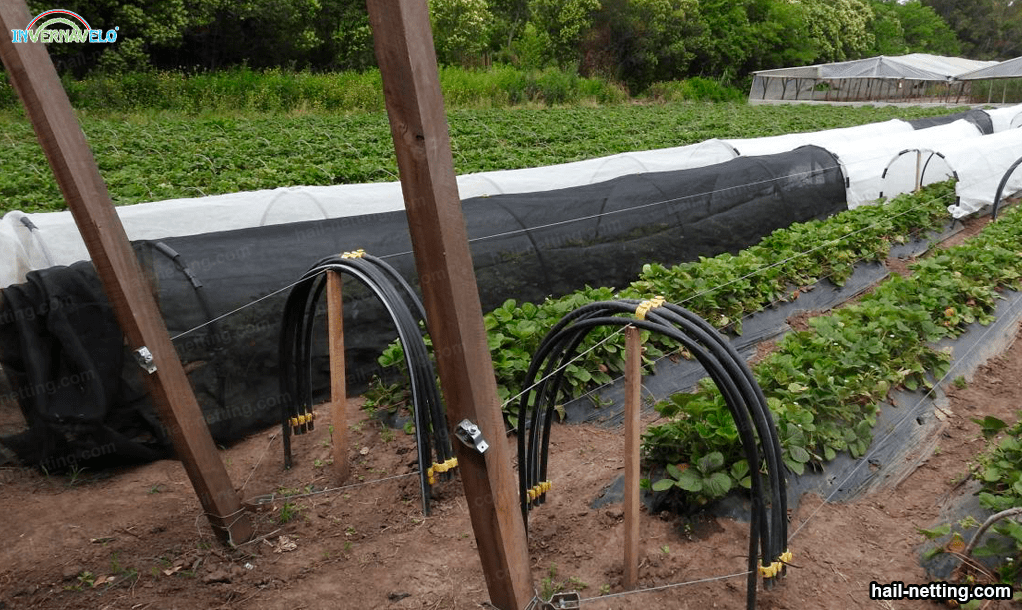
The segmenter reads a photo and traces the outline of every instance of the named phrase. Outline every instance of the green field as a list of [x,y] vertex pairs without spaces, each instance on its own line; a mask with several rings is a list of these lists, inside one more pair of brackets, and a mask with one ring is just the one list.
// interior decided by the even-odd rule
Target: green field
[[[80,119],[116,205],[299,185],[326,185],[397,180],[397,168],[385,113],[241,113],[195,114],[149,111],[137,113],[81,113]],[[459,174],[500,169],[513,169],[561,163],[630,151],[678,146],[717,137],[755,137],[862,124],[896,118],[915,118],[953,112],[944,108],[762,106],[698,103],[627,103],[602,106],[526,107],[450,110],[449,119],[455,168]],[[0,150],[0,214],[12,210],[39,211],[64,209],[63,201],[28,122],[19,111],[0,112],[0,131],[6,144]]]

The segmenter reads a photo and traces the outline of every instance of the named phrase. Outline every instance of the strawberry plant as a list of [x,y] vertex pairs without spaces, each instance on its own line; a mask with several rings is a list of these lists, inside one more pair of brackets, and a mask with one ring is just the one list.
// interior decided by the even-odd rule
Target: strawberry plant
[[[1016,209],[964,244],[935,254],[912,265],[912,277],[894,276],[854,304],[808,321],[811,330],[789,333],[776,350],[753,370],[775,417],[787,467],[799,474],[808,466],[817,468],[843,450],[855,457],[864,456],[871,442],[879,403],[893,386],[901,385],[911,390],[932,385],[932,379],[944,377],[949,367],[949,354],[928,347],[937,340],[958,335],[973,321],[990,324],[999,289],[1018,287],[1022,266],[1022,215]],[[738,453],[714,431],[706,428],[715,420],[707,414],[724,406],[713,384],[702,384],[698,391],[682,399],[674,397],[655,406],[670,421],[651,427],[645,436],[646,456],[652,462],[668,464],[693,463],[713,451],[737,459]],[[992,508],[1014,501],[990,494],[986,500]],[[986,473],[992,480],[1001,477],[1001,470],[989,467]],[[1008,484],[1022,490],[1022,484],[1011,480]]]

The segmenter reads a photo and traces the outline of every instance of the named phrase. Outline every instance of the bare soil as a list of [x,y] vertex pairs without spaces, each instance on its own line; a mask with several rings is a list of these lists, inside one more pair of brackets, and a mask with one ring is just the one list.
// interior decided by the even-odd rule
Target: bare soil
[[[439,484],[430,518],[421,514],[413,438],[367,419],[353,426],[352,478],[344,488],[332,490],[328,421],[320,421],[315,432],[295,439],[295,468],[283,471],[280,442],[274,430],[259,434],[220,452],[233,480],[246,499],[268,493],[296,494],[253,516],[260,538],[231,550],[216,541],[180,464],[169,460],[114,472],[80,472],[73,476],[44,476],[26,469],[0,468],[0,512],[4,519],[0,557],[0,608],[95,609],[253,608],[264,609],[374,608],[461,609],[487,607],[488,597],[459,479]],[[580,590],[585,608],[743,608],[745,603],[745,576],[718,578],[745,572],[749,524],[718,518],[644,514],[641,526],[643,544],[639,586],[655,590],[621,595],[623,522],[620,504],[593,510],[589,504],[623,469],[623,441],[618,431],[585,426],[556,425],[550,454],[554,485],[548,502],[531,513],[529,549],[537,592]],[[759,592],[759,608],[903,608],[942,607],[932,602],[879,602],[868,599],[870,581],[920,583],[932,580],[919,565],[920,528],[932,526],[944,504],[963,490],[956,484],[985,443],[973,418],[990,414],[1014,423],[1022,390],[1022,342],[1016,342],[1007,353],[984,366],[964,389],[950,388],[949,424],[936,451],[898,485],[845,504],[829,503],[818,497],[806,496],[791,516],[793,567],[774,590]]]

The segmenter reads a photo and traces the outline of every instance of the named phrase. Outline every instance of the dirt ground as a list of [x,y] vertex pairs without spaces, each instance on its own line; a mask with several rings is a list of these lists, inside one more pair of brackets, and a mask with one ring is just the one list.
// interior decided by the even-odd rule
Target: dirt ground
[[[490,607],[459,479],[438,485],[431,517],[421,515],[413,437],[367,420],[353,426],[353,477],[346,488],[332,490],[327,421],[322,421],[311,435],[295,438],[296,467],[283,471],[280,440],[272,430],[221,451],[233,481],[246,498],[272,493],[299,493],[253,516],[260,537],[231,551],[216,542],[180,464],[169,460],[114,472],[80,472],[72,476],[43,476],[25,469],[0,468],[0,510],[4,543],[0,549],[0,608],[97,609],[253,608],[258,609],[380,608],[459,609]],[[549,501],[531,514],[529,548],[537,591],[579,590],[583,608],[742,608],[745,603],[745,576],[722,577],[745,572],[749,524],[722,519],[643,514],[640,587],[655,590],[621,595],[623,522],[620,504],[592,510],[589,503],[623,470],[623,441],[618,432],[584,426],[556,425],[550,458],[554,485]],[[951,388],[950,423],[936,451],[903,482],[848,504],[825,503],[820,497],[805,497],[790,519],[792,566],[777,588],[759,593],[759,608],[903,608],[940,607],[932,602],[869,601],[869,581],[919,583],[931,581],[919,564],[920,528],[933,526],[941,507],[962,490],[956,483],[985,442],[972,418],[993,415],[1014,423],[1022,394],[1022,342],[1015,342],[1007,353],[984,366],[964,389]]]

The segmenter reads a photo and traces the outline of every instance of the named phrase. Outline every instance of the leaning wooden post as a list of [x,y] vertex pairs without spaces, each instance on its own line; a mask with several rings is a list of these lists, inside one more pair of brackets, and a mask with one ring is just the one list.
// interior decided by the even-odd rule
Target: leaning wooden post
[[534,597],[524,523],[518,506],[517,481],[513,473],[485,329],[465,223],[460,204],[426,0],[368,0],[368,8],[407,213],[412,244],[449,421],[456,439],[454,446],[491,603],[504,610],[525,608]]
[[639,552],[640,482],[640,409],[641,387],[641,350],[639,329],[629,325],[626,329],[625,408],[624,422],[625,426],[625,461],[624,522],[625,526],[624,573],[623,587],[627,590],[635,589],[638,578]]
[[331,434],[334,478],[337,485],[345,482],[349,478],[347,407],[343,321],[342,278],[340,273],[333,271],[327,271],[327,304],[329,353],[331,388]]
[[[119,218],[114,209],[108,191],[45,46],[40,43],[15,43],[0,35],[0,57],[19,96],[90,254],[119,324],[131,348],[146,365],[145,383],[181,462],[218,537],[225,542],[241,543],[251,538],[253,530],[219,456],[191,387]],[[0,30],[7,32],[25,27],[31,18],[23,0],[3,0],[0,4]]]

